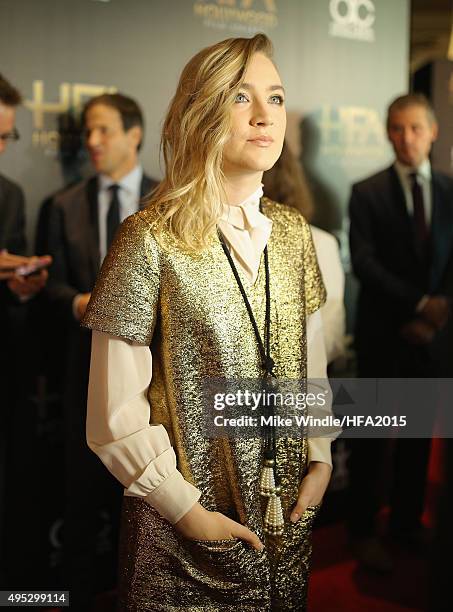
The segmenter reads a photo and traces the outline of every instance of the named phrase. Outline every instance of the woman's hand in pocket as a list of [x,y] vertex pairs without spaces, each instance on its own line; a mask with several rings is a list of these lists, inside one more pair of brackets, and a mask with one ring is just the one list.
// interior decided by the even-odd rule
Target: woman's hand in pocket
[[190,540],[203,540],[207,541],[231,539],[237,538],[249,543],[254,548],[259,551],[263,549],[263,545],[257,536],[251,530],[237,522],[218,512],[211,512],[205,509],[197,502],[174,526],[179,533]]
[[308,472],[302,480],[299,490],[298,500],[292,511],[290,518],[292,522],[296,522],[306,510],[310,506],[317,506],[322,500],[330,480],[332,469],[329,464],[321,462],[314,461],[309,464]]

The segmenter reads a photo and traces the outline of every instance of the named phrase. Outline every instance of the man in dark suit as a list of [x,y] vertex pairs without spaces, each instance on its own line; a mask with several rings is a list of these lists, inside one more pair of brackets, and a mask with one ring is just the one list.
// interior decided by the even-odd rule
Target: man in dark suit
[[[17,184],[0,174],[0,406],[1,410],[0,443],[0,588],[11,587],[8,583],[11,563],[11,550],[8,546],[7,534],[12,532],[16,526],[14,522],[15,516],[9,504],[7,509],[5,500],[11,501],[11,492],[17,490],[17,481],[24,478],[23,472],[19,473],[17,462],[12,460],[11,453],[19,435],[21,440],[21,445],[29,443],[29,439],[25,440],[23,424],[16,430],[14,425],[17,421],[25,400],[25,391],[30,373],[27,362],[30,352],[24,348],[28,339],[26,327],[29,300],[43,288],[47,279],[47,271],[43,269],[33,275],[25,276],[26,268],[30,273],[37,264],[49,264],[49,258],[30,258],[25,256],[26,249],[25,226],[25,211],[23,191]],[[5,152],[9,143],[17,141],[19,137],[15,124],[17,107],[21,104],[21,95],[15,87],[0,74],[0,156]],[[26,448],[22,454],[26,456]]]
[[[350,202],[350,244],[353,269],[360,283],[355,336],[359,376],[365,378],[411,378],[453,376],[453,339],[450,305],[453,294],[453,179],[431,169],[429,155],[438,130],[434,113],[427,99],[420,94],[410,94],[396,99],[388,108],[387,131],[397,159],[392,166],[353,186]],[[378,479],[388,448],[387,440],[351,440],[350,476],[351,490],[350,531],[357,557],[363,564],[382,571],[391,569],[392,561],[376,534],[376,518],[381,500],[377,490]],[[420,548],[427,537],[421,523],[430,446],[430,439],[401,439],[396,442],[392,474],[390,531],[393,538],[408,546]],[[426,426],[433,425],[434,417],[427,408]]]
[[[143,116],[135,100],[120,94],[105,94],[89,100],[82,114],[87,148],[97,175],[56,195],[50,211],[47,241],[53,260],[47,292],[51,306],[66,322],[68,339],[64,402],[66,426],[67,490],[67,510],[65,520],[65,562],[73,609],[89,610],[90,598],[96,590],[111,587],[116,567],[116,555],[117,523],[122,490],[88,449],[85,439],[85,424],[91,338],[90,333],[80,327],[79,322],[84,313],[101,264],[120,222],[143,205],[143,199],[157,184],[145,175],[139,163],[138,154],[143,137]],[[102,576],[102,570],[110,562],[110,574]],[[96,554],[100,560],[101,574],[96,565]]]
[[[0,280],[6,280],[10,293],[19,298],[30,298],[44,286],[48,274],[44,270],[38,274],[28,277],[21,276],[14,274],[14,268],[32,263],[29,258],[24,257],[26,249],[25,228],[25,207],[23,191],[17,184],[0,174]],[[9,142],[16,142],[19,138],[19,134],[15,126],[16,118],[16,109],[21,103],[21,96],[18,90],[0,74],[0,156],[4,153]],[[7,296],[6,285],[2,283],[0,287],[3,297]]]

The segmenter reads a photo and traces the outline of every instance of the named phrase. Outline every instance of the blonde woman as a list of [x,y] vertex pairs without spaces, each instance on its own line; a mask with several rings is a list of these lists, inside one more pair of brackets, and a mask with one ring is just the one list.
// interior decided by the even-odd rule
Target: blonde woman
[[[87,428],[88,444],[125,487],[120,558],[120,609],[130,611],[304,609],[309,565],[311,525],[331,475],[330,441],[281,439],[239,438],[208,439],[204,434],[203,381],[213,378],[260,378],[265,374],[288,378],[325,377],[326,362],[319,311],[325,296],[307,223],[296,210],[262,198],[261,176],[279,157],[286,127],[285,92],[272,58],[271,42],[262,34],[249,39],[229,39],[198,52],[184,68],[161,133],[166,175],[145,209],[124,221],[105,261],[84,322],[93,332]],[[269,480],[266,501],[259,485],[264,458],[280,489]],[[282,505],[282,513],[262,515],[269,502]]]

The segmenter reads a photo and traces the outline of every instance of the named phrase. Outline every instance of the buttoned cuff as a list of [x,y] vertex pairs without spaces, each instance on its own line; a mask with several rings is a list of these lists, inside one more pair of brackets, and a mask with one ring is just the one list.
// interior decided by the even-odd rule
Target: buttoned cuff
[[180,472],[176,470],[169,476],[156,488],[151,491],[144,499],[163,516],[167,520],[173,524],[177,523],[194,505],[201,496],[201,492],[189,482],[185,480]]

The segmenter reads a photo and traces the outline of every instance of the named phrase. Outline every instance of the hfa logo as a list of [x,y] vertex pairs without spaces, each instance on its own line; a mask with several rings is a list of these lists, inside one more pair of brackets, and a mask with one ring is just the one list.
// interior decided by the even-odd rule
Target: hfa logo
[[369,42],[374,42],[375,36],[373,26],[376,18],[374,2],[371,0],[330,0],[329,6],[330,14],[332,20],[329,25],[329,33],[331,36],[352,39]]
[[221,29],[227,28],[238,31],[242,31],[250,33],[256,31],[273,28],[278,24],[277,11],[275,0],[197,0],[193,5],[193,14],[197,17],[203,19],[203,26]]
[[316,111],[316,121],[321,133],[321,150],[323,155],[342,158],[349,157],[349,164],[355,159],[363,162],[364,158],[379,160],[386,152],[385,146],[386,140],[382,121],[376,109],[372,108],[353,106],[341,106],[337,107],[325,105]]
[[34,146],[39,146],[56,148],[61,137],[61,131],[58,127],[61,118],[77,116],[86,100],[94,96],[104,93],[114,93],[117,88],[100,85],[96,85],[80,83],[59,83],[58,100],[50,101],[46,100],[44,82],[36,79],[33,83],[33,98],[25,100],[25,107],[32,112],[33,124],[32,142]]

